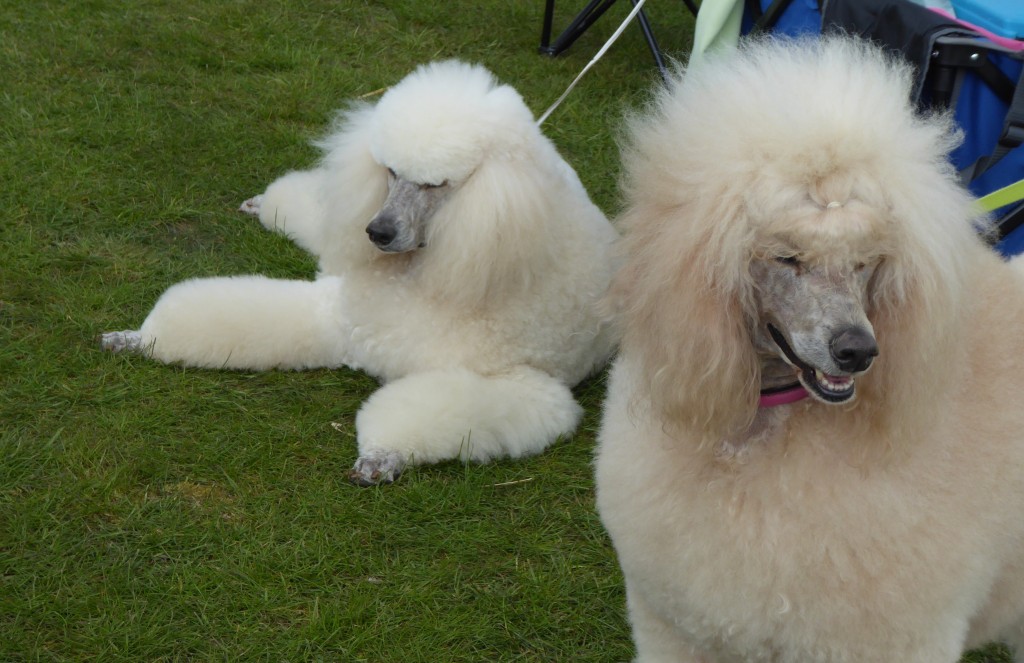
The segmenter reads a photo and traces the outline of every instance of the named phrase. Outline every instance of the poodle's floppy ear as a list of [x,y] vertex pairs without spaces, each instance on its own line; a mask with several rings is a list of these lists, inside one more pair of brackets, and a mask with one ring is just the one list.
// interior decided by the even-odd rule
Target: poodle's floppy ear
[[884,258],[870,285],[869,314],[879,346],[879,355],[871,371],[858,381],[858,399],[862,422],[889,431],[886,440],[906,436],[923,426],[941,404],[934,397],[954,388],[958,368],[969,362],[962,339],[972,321],[963,313],[971,304],[965,284],[976,278],[970,273],[978,265],[997,260],[978,235],[985,232],[985,220],[979,218],[970,196],[961,188],[947,163],[936,166],[915,168],[891,176],[891,190],[898,193],[891,202],[891,215],[899,221],[894,254]]
[[528,287],[536,280],[543,279],[557,259],[556,248],[564,244],[551,236],[563,231],[559,220],[570,214],[582,214],[581,205],[590,205],[589,200],[582,200],[570,190],[560,169],[562,161],[530,122],[526,127],[509,126],[504,130],[523,134],[515,149],[490,153],[465,182],[457,185],[450,198],[430,222],[426,249],[421,257],[421,283],[449,300],[460,299],[464,305],[475,306],[488,299],[499,298]]
[[680,425],[700,430],[705,440],[716,440],[742,430],[754,416],[760,379],[759,364],[751,341],[748,318],[750,294],[748,262],[741,252],[746,247],[741,238],[729,237],[721,230],[744,225],[728,218],[743,214],[739,206],[730,209],[727,202],[716,212],[717,223],[702,223],[696,210],[678,207],[662,209],[650,204],[635,204],[618,219],[626,235],[622,243],[627,260],[614,281],[611,296],[622,316],[623,334],[621,354],[640,360],[642,393],[670,427]]
[[[364,227],[380,207],[387,195],[387,171],[375,161],[370,150],[370,137],[374,107],[364,103],[357,103],[339,113],[330,134],[314,143],[323,153],[321,165],[329,175],[323,197],[326,209],[324,247],[330,247],[330,252],[323,255],[324,260],[338,260],[340,264],[361,264],[373,261],[381,255],[371,243],[365,240]],[[353,236],[365,241],[353,240]]]

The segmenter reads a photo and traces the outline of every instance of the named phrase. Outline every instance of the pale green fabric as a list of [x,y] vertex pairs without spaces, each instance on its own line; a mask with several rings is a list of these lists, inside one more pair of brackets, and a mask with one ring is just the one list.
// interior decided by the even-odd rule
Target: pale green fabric
[[723,48],[735,48],[738,43],[744,6],[743,0],[702,0],[696,20],[693,47],[688,64],[692,66],[699,62],[706,53]]

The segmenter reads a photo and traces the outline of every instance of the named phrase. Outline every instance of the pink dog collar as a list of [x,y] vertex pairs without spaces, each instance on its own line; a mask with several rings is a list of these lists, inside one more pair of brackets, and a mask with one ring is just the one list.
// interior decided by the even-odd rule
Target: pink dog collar
[[776,389],[762,391],[759,400],[759,407],[765,408],[788,404],[796,402],[806,398],[809,394],[803,386],[798,383],[794,386],[790,386]]

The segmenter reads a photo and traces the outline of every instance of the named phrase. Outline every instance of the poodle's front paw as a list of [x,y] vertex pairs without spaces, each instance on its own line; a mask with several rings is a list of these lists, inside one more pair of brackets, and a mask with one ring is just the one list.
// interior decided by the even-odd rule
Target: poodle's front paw
[[142,336],[139,331],[131,330],[108,332],[101,335],[100,341],[101,347],[105,350],[115,353],[125,351],[138,351],[142,346]]
[[263,196],[260,194],[246,200],[240,206],[239,211],[257,217],[259,216]]
[[373,451],[364,456],[360,456],[348,474],[348,478],[351,483],[361,486],[370,486],[391,483],[399,477],[406,464],[406,458],[398,451]]

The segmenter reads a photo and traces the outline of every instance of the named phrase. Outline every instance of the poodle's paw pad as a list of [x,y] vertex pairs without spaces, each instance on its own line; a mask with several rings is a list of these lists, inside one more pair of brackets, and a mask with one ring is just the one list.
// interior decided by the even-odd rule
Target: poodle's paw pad
[[105,350],[115,353],[125,351],[138,351],[142,346],[142,336],[140,332],[133,330],[127,330],[125,331],[108,332],[102,334],[100,340],[101,347]]
[[253,216],[259,216],[263,197],[261,194],[248,199],[243,202],[239,208],[239,211]]
[[364,456],[360,456],[348,474],[348,478],[351,483],[361,486],[370,486],[391,483],[399,477],[406,464],[406,459],[400,452],[392,451],[373,451]]

